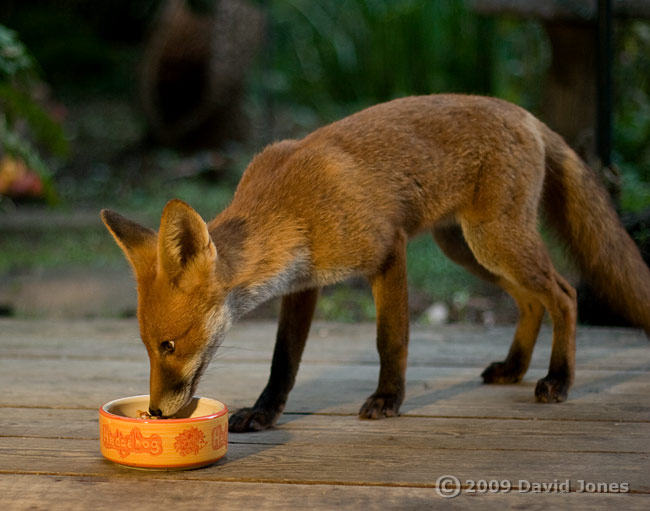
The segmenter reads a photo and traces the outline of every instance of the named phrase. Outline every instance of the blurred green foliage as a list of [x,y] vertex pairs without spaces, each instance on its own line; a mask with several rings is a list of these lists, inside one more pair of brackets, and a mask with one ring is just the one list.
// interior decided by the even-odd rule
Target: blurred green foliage
[[456,0],[440,0],[433,2],[414,0],[348,0],[344,2],[333,0],[277,0],[269,2],[272,52],[266,83],[273,93],[287,101],[310,105],[323,117],[335,117],[362,106],[410,94],[426,94],[438,92],[460,92],[499,95],[528,107],[534,106],[534,96],[540,89],[541,77],[549,57],[541,26],[533,22],[519,22],[482,17],[470,12],[464,2]]
[[650,206],[650,23],[636,21],[628,23],[617,31],[616,44],[618,57],[615,62],[614,79],[616,93],[613,132],[613,159],[623,170],[623,209],[629,211],[638,211]]
[[488,92],[489,84],[485,62],[488,57],[487,28],[490,22],[468,14],[462,2],[445,0],[430,2],[407,0],[396,2],[369,0],[336,1],[280,0],[269,3],[273,52],[266,82],[277,97],[311,106],[323,118],[334,118],[359,107],[409,94],[424,94],[443,91]]
[[4,79],[11,78],[25,72],[30,72],[34,67],[34,62],[24,45],[20,42],[15,32],[3,26],[0,26],[0,77]]
[[51,204],[57,200],[51,172],[48,166],[41,157],[39,146],[44,147],[56,155],[64,155],[67,150],[67,143],[60,125],[54,121],[36,99],[36,89],[39,85],[38,72],[36,63],[16,33],[0,24],[0,142],[3,152],[21,159],[28,167],[39,175],[44,187],[44,196]]

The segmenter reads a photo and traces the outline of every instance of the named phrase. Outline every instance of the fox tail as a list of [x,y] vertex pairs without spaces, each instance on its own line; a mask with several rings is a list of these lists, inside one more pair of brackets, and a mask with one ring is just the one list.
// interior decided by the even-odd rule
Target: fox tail
[[546,151],[546,173],[542,204],[547,221],[565,243],[582,273],[583,279],[618,313],[640,328],[650,337],[650,270],[642,258],[637,247],[625,230],[611,203],[609,196],[595,174],[559,136],[544,126],[543,135]]

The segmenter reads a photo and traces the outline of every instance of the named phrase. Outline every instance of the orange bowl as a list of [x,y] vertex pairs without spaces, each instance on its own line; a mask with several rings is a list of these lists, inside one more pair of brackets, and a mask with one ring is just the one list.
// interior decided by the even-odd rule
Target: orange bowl
[[165,419],[137,418],[141,412],[149,409],[149,395],[142,395],[118,399],[104,404],[99,411],[100,441],[101,452],[104,457],[116,463],[135,468],[169,470],[177,470],[197,468],[214,463],[227,453],[228,416],[227,408],[222,402],[202,397],[194,397],[188,406],[177,415],[184,418]]

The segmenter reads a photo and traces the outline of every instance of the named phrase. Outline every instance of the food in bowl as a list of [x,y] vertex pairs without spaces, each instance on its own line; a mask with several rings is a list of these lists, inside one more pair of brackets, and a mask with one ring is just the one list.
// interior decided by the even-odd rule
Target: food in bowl
[[176,470],[197,468],[214,463],[227,453],[228,413],[227,407],[219,401],[202,397],[195,397],[175,418],[163,419],[149,416],[148,411],[149,396],[144,395],[118,399],[105,404],[100,409],[99,417],[100,433],[100,446],[102,455],[111,461],[128,467],[167,470]]
[[143,419],[150,419],[155,420],[159,418],[159,417],[151,415],[146,411],[144,410],[137,410],[136,414],[136,418]]

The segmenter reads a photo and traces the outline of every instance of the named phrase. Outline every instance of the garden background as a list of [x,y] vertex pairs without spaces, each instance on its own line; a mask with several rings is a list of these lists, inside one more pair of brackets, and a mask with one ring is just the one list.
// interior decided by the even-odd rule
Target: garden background
[[[482,15],[462,0],[417,1],[361,0],[241,0],[115,0],[107,3],[88,0],[9,0],[0,5],[0,313],[7,315],[133,316],[135,297],[127,263],[99,220],[99,210],[107,206],[156,228],[163,205],[171,198],[184,199],[208,220],[227,204],[246,164],[267,142],[288,137],[300,137],[318,127],[369,105],[401,96],[445,92],[475,93],[502,97],[541,115],[546,76],[553,57],[544,22],[531,17]],[[641,218],[650,205],[650,25],[647,20],[626,18],[613,23],[613,162],[621,174],[620,213]],[[408,249],[411,314],[418,322],[469,321],[491,324],[513,321],[516,313],[509,299],[446,260],[427,235],[414,240]],[[375,317],[368,285],[360,279],[325,290],[317,311],[320,318],[353,321]],[[558,265],[577,279],[558,247],[552,249]],[[274,302],[256,312],[257,317],[274,316],[278,305]],[[650,241],[650,226],[634,232],[640,244]]]

